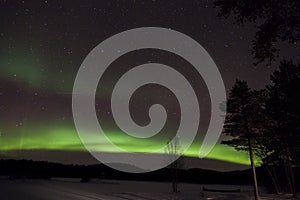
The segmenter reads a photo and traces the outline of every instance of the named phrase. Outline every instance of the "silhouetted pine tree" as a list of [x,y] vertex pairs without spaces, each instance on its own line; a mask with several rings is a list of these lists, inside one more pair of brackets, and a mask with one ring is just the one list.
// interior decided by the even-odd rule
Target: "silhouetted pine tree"
[[291,190],[295,199],[297,195],[294,175],[292,167],[296,160],[299,152],[300,140],[300,111],[299,107],[300,98],[299,94],[300,84],[300,65],[293,64],[293,62],[284,60],[280,64],[278,70],[275,70],[271,76],[271,84],[267,86],[268,98],[266,102],[266,113],[271,123],[269,130],[268,128],[269,133],[267,134],[270,141],[270,144],[266,147],[272,151],[273,160],[275,155],[279,161],[280,160],[284,161],[288,168],[288,179],[290,180]]
[[261,112],[261,107],[259,99],[261,92],[257,91],[252,91],[248,86],[246,81],[235,80],[236,81],[230,92],[229,97],[227,101],[227,113],[224,128],[224,133],[232,137],[231,140],[222,141],[222,143],[233,147],[238,150],[249,151],[251,166],[253,171],[253,175],[254,191],[255,199],[259,199],[259,194],[257,184],[256,173],[255,169],[254,156],[253,146],[254,146],[255,139],[260,133],[260,125],[261,121],[259,116]]

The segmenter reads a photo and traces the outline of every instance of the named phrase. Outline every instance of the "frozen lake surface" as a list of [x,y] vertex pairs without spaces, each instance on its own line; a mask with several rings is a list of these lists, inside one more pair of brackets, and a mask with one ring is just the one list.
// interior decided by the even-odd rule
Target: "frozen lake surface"
[[[80,179],[63,179],[41,180],[10,180],[3,178],[0,181],[0,200],[51,200],[56,199],[63,200],[67,199],[74,200],[198,200],[205,199],[209,200],[218,199],[226,199],[231,200],[240,199],[242,200],[253,199],[252,194],[252,186],[247,186],[204,185],[196,184],[190,184],[180,183],[179,186],[180,193],[176,194],[171,193],[171,183],[145,182],[110,180],[93,180],[88,183],[80,183]],[[241,193],[228,193],[206,192],[201,191],[203,186],[208,188],[223,189],[241,189]],[[275,199],[275,197],[264,194],[262,199]],[[285,199],[284,197],[280,198],[276,197],[276,199]]]

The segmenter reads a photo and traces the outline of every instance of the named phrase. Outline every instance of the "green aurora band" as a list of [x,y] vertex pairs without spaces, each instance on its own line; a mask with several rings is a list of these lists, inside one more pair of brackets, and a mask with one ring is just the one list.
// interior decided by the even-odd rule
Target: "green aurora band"
[[[64,126],[58,127],[50,127],[40,126],[28,127],[23,125],[18,127],[10,128],[1,130],[0,145],[0,150],[2,154],[5,154],[17,150],[43,150],[82,151],[87,151],[81,141],[74,127],[68,127]],[[162,142],[149,139],[144,139],[143,142],[136,142],[134,139],[127,136],[120,137],[120,135],[110,131],[107,135],[110,139],[113,142],[120,147],[130,152],[137,152],[146,153],[164,146]],[[238,152],[231,147],[217,143],[213,149],[209,154],[207,158],[225,161],[235,163],[249,165],[249,155],[245,152]],[[113,152],[109,148],[107,144],[99,142],[95,142],[95,138],[90,138],[90,142],[88,144],[94,151],[103,152]],[[184,156],[197,157],[200,146],[199,142],[194,142],[186,152]],[[14,137],[9,137],[10,134],[4,134],[7,132],[13,132]]]

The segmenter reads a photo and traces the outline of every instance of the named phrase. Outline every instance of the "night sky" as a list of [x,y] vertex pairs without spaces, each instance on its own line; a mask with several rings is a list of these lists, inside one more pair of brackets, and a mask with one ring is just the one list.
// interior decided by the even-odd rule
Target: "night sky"
[[[2,157],[27,158],[50,160],[62,152],[74,153],[72,159],[67,162],[83,163],[88,155],[82,154],[85,150],[76,132],[72,116],[72,89],[76,74],[82,62],[91,50],[108,37],[123,31],[140,27],[160,27],[169,28],[184,33],[200,43],[212,57],[219,69],[228,92],[236,78],[247,80],[251,88],[262,88],[268,83],[270,74],[276,67],[278,62],[269,67],[262,65],[254,66],[251,54],[251,41],[254,37],[256,24],[247,24],[243,27],[236,25],[230,20],[224,20],[217,17],[218,10],[214,8],[212,1],[65,1],[6,1],[0,0],[0,149]],[[198,137],[187,153],[188,156],[196,157],[208,124],[210,104],[208,92],[204,83],[200,76],[196,75],[189,64],[184,59],[166,52],[156,50],[146,49],[123,55],[111,65],[104,78],[104,84],[97,87],[96,106],[99,121],[103,123],[108,136],[117,144],[130,151],[139,152],[145,152],[165,144],[175,131],[180,114],[177,102],[169,91],[162,87],[154,87],[143,88],[133,96],[130,108],[137,123],[142,125],[147,123],[147,110],[152,103],[162,103],[168,111],[168,122],[161,133],[150,140],[145,141],[137,140],[123,134],[114,124],[107,100],[108,95],[105,91],[111,87],[125,68],[154,61],[167,64],[172,67],[184,71],[194,87],[200,103],[201,119]],[[217,144],[207,158],[243,164],[249,164],[247,153],[238,152],[224,145]],[[293,58],[296,63],[300,61],[298,54],[300,45],[296,44],[280,44],[282,57]],[[96,151],[111,152],[103,143],[101,146],[95,146]],[[218,162],[213,162],[212,168],[219,169]]]

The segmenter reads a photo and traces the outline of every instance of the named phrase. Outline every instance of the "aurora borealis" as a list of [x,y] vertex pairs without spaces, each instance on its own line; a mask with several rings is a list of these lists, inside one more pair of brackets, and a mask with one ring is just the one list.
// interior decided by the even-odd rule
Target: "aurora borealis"
[[[1,150],[3,155],[7,154],[11,151],[18,150],[51,150],[78,151],[86,151],[79,138],[74,128],[64,128],[64,127],[53,129],[50,127],[43,126],[39,128],[31,128],[27,127],[19,128],[13,128],[8,131],[18,132],[14,138],[5,138],[3,133],[0,145],[1,145]],[[237,163],[242,164],[249,164],[248,157],[247,153],[243,153],[237,152],[233,149],[229,147],[222,145],[217,145],[213,150],[208,156],[208,158],[215,159]],[[149,140],[138,144],[128,140],[119,137],[112,139],[113,142],[129,151],[136,152],[148,152],[163,145],[158,142],[150,141]],[[93,138],[91,138],[91,143],[87,145],[93,145],[96,151],[107,152],[112,152],[104,144],[98,145],[94,145],[94,142]],[[199,149],[199,145],[195,144],[187,151],[186,156],[197,157]],[[113,136],[115,133],[108,133]]]
[[[270,74],[274,68],[263,68],[253,67],[250,52],[251,39],[254,33],[253,28],[242,29],[238,26],[222,20],[217,17],[217,12],[210,1],[163,1],[159,2],[153,1],[94,1],[8,1],[3,0],[1,2],[0,13],[0,156],[10,157],[12,151],[28,151],[42,152],[47,159],[47,152],[55,151],[86,152],[75,129],[72,117],[72,89],[76,74],[83,60],[92,49],[106,38],[119,32],[134,28],[152,26],[170,28],[181,32],[191,37],[197,41],[207,50],[218,66],[228,92],[236,78],[248,80],[250,86],[254,88],[261,88],[267,83]],[[197,138],[187,152],[186,156],[197,157],[203,136],[205,134],[210,113],[210,99],[202,79],[191,70],[188,63],[184,60],[162,52],[155,52],[151,50],[145,50],[140,52],[133,52],[121,58],[116,62],[112,64],[112,70],[108,71],[103,84],[99,86],[97,93],[96,108],[99,120],[104,123],[107,136],[116,144],[132,152],[147,152],[165,144],[176,129],[180,113],[171,93],[163,88],[156,89],[150,87],[149,90],[135,94],[131,108],[133,112],[134,119],[139,125],[148,124],[147,109],[153,102],[165,105],[170,115],[170,120],[160,135],[146,141],[136,140],[125,135],[114,127],[111,113],[106,105],[108,95],[106,90],[112,86],[115,80],[127,66],[150,62],[162,62],[184,71],[194,86],[200,102],[201,120]],[[207,158],[241,164],[249,164],[248,154],[244,152],[238,152],[227,146],[218,143]],[[90,138],[90,143],[96,151],[105,152],[112,152],[105,144],[96,145],[94,138]],[[290,46],[285,53],[283,48],[283,55],[292,56],[296,52]],[[78,156],[73,162],[78,163],[82,158]],[[210,168],[219,169],[216,164]],[[149,97],[154,91],[158,94]],[[224,135],[220,139],[227,139]]]

